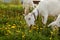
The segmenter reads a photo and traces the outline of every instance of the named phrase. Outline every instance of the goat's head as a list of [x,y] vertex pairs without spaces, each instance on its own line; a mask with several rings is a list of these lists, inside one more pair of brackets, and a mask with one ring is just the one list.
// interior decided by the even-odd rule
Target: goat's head
[[35,23],[35,20],[34,15],[31,13],[27,14],[24,14],[24,18],[26,22],[28,25],[28,26],[35,25],[34,21]]

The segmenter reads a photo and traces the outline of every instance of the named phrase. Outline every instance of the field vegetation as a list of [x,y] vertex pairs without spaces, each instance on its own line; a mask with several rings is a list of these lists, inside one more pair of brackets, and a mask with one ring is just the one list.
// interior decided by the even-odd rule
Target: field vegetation
[[52,30],[52,28],[51,27],[47,27],[48,24],[53,21],[55,17],[50,16],[48,19],[47,25],[44,25],[41,20],[42,20],[42,17],[40,16],[38,16],[38,18],[35,23],[37,24],[34,26],[33,25],[31,29],[30,30],[26,23],[24,19],[24,15],[23,17],[24,11],[23,13],[24,10],[22,6],[23,5],[11,5],[13,4],[9,5],[1,4],[0,7],[0,40],[60,40],[60,35],[59,37],[58,33],[59,35],[58,28]]

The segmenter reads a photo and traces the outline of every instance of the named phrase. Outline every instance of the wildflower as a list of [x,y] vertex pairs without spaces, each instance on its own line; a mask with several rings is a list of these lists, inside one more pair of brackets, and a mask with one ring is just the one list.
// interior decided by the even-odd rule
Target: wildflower
[[32,31],[33,30],[29,30],[30,34]]
[[12,24],[15,25],[17,24]]
[[8,24],[7,22],[6,24]]
[[16,26],[11,26],[11,28],[16,28]]
[[51,40],[53,38],[50,37],[49,39]]
[[9,29],[7,27],[4,29]]
[[22,33],[22,38],[24,38],[25,37],[25,33],[23,31]]
[[51,33],[52,34],[53,34],[52,30]]
[[42,29],[44,28],[39,28]]
[[22,35],[22,38],[26,37],[25,36],[25,35],[26,34]]
[[11,33],[11,31],[9,30],[6,31],[9,33]]
[[22,36],[23,35],[26,33],[22,32]]
[[59,30],[58,27],[55,26],[53,29],[53,31],[58,31]]
[[7,25],[10,26],[12,25]]

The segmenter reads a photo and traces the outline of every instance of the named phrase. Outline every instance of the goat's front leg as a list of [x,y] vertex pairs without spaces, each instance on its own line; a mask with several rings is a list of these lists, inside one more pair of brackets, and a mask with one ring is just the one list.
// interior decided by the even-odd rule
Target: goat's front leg
[[45,13],[43,16],[42,20],[43,24],[46,24],[47,22],[48,17],[48,13]]
[[54,22],[50,23],[48,26],[48,27],[51,26],[55,26],[56,24],[55,20]]

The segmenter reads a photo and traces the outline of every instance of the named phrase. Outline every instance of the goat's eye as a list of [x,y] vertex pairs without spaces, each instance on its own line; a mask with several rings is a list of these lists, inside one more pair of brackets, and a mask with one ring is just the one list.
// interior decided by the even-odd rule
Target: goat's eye
[[31,18],[28,18],[29,21]]

